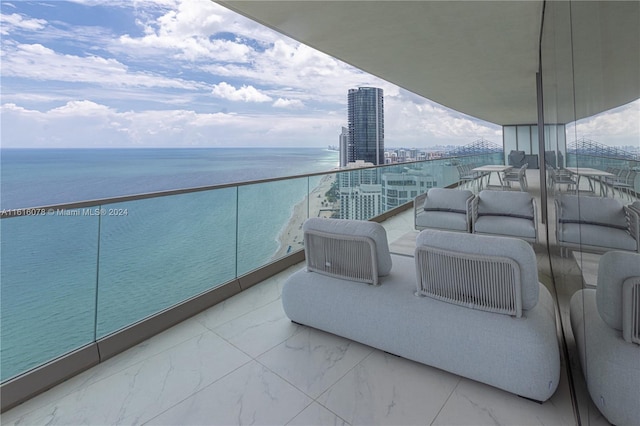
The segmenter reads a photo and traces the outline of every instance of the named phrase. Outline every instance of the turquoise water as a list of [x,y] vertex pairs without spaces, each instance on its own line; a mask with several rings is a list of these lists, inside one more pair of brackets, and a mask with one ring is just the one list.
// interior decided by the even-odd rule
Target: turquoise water
[[213,149],[0,149],[0,208],[7,209],[47,205],[159,191],[255,180],[331,170],[338,165],[338,152],[317,148],[217,148]]
[[[304,198],[310,184],[306,178],[289,180],[127,202],[101,206],[114,214],[91,215],[93,209],[71,211],[69,215],[54,213],[43,216],[10,218],[0,221],[1,266],[1,375],[4,380],[97,339],[190,297],[217,286],[268,262],[278,248],[277,236],[288,221],[294,205]],[[213,149],[207,150],[2,150],[2,207],[12,208],[78,201],[98,198],[330,170],[337,164],[337,153],[318,149]]]

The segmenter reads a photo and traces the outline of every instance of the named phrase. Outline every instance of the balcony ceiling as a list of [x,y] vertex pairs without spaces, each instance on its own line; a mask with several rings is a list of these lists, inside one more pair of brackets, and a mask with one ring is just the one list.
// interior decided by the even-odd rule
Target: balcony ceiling
[[[496,124],[521,124],[537,122],[535,74],[538,68],[540,30],[543,12],[543,1],[242,1],[216,1],[228,8],[369,73],[450,108]],[[638,27],[640,2],[573,2],[571,12],[575,22],[587,31],[574,31],[574,68],[580,72],[580,81],[575,80],[577,108],[573,108],[573,87],[558,89],[553,95],[559,108],[550,121],[567,123],[632,101],[640,97],[640,35]],[[556,43],[568,39],[568,22],[557,19],[547,21],[548,28],[557,22]],[[571,82],[571,67],[556,66],[553,72],[567,74],[554,76],[561,82]],[[555,11],[559,15],[569,10],[569,2],[550,2],[563,9]],[[567,48],[567,56],[553,60],[569,61],[572,52]],[[584,47],[583,51],[576,52],[577,47]]]

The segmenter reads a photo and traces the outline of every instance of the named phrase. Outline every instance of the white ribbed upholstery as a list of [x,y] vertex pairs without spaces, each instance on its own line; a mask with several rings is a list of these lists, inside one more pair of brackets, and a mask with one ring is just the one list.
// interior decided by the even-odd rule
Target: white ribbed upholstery
[[630,343],[640,344],[640,277],[631,277],[623,282],[622,293],[623,304],[622,309],[622,332],[624,340]]
[[474,309],[520,317],[522,316],[522,291],[520,279],[520,269],[518,263],[512,259],[499,256],[488,256],[473,254],[468,254],[425,246],[416,248],[417,294]]
[[378,285],[378,269],[375,243],[373,239],[365,236],[343,235],[311,230],[307,230],[304,235],[307,270],[338,278],[343,278],[349,280],[374,284]]

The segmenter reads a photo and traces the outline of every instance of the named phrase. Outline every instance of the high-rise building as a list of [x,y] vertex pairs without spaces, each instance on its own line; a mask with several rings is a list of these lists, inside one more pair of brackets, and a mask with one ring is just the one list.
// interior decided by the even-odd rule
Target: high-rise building
[[431,188],[438,186],[436,177],[422,170],[409,170],[402,173],[387,172],[381,174],[382,198],[382,202],[384,211],[395,208],[414,199],[418,195],[426,192]]
[[348,90],[348,162],[353,162],[360,160],[377,165],[384,164],[384,115],[383,90],[375,87],[360,87]]
[[382,213],[382,187],[379,183],[378,175],[380,170],[379,168],[371,168],[373,164],[360,160],[347,164],[345,171],[338,174],[337,179],[339,188],[340,200],[340,213],[339,217],[343,219],[362,220],[367,220]]
[[341,133],[339,137],[339,155],[340,167],[345,167],[348,163],[348,128],[342,127]]

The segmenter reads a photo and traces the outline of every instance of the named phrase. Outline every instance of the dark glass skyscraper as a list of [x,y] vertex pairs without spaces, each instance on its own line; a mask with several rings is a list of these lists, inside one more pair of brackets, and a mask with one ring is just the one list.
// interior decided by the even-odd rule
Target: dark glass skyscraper
[[356,89],[350,89],[348,93],[348,161],[353,162],[361,160],[375,164],[384,164],[384,115],[383,90],[375,87],[360,87]]

